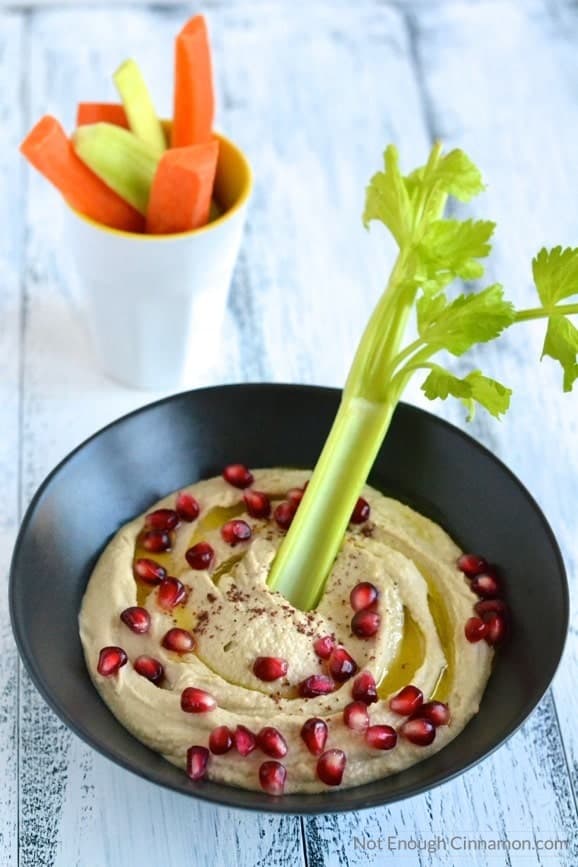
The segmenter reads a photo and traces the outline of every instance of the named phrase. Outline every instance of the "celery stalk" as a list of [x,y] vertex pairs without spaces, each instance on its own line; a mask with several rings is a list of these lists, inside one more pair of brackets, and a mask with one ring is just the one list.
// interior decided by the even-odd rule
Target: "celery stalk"
[[[430,359],[441,350],[459,357],[475,345],[495,339],[513,324],[538,319],[549,321],[542,353],[560,363],[563,370],[563,389],[569,392],[578,377],[578,329],[570,319],[578,313],[578,303],[559,303],[578,294],[578,249],[542,249],[533,261],[533,274],[541,306],[517,311],[505,297],[499,283],[478,292],[470,291],[448,300],[444,288],[457,278],[470,281],[483,275],[481,260],[490,253],[489,240],[496,225],[490,221],[441,218],[448,194],[465,202],[485,189],[478,169],[460,149],[443,155],[438,143],[432,149],[427,164],[404,177],[400,172],[395,147],[389,146],[385,151],[384,170],[373,177],[367,189],[364,223],[375,220],[385,225],[400,249],[386,289],[375,308],[359,344],[336,417],[309,484],[289,530],[278,551],[268,579],[269,586],[304,611],[316,606],[334,561],[339,552],[353,510],[382,443],[403,390],[416,370],[428,372],[421,388],[428,399],[456,397],[465,405],[471,420],[477,403],[498,419],[508,409],[511,390],[476,369],[461,378]],[[401,345],[411,313],[415,313],[418,337],[406,346]]]
[[337,415],[299,508],[275,559],[269,578],[269,586],[284,595],[298,608],[309,610],[317,604],[327,576],[339,551],[357,499],[366,481],[388,429],[400,392],[393,381],[384,380],[383,372],[396,353],[403,335],[411,306],[403,303],[391,316],[391,301],[404,289],[400,281],[411,267],[401,254],[395,266],[387,289],[371,317],[356,354]]
[[73,135],[73,146],[78,156],[101,180],[142,214],[146,215],[151,186],[159,159],[159,154],[130,132],[120,127],[106,123],[98,123],[79,127]]
[[426,228],[441,216],[449,192],[442,182],[436,184],[436,173],[440,173],[441,146],[436,143],[418,179],[403,178],[399,172],[396,150],[391,147],[386,150],[383,203],[389,217],[384,220],[398,243],[399,253],[387,286],[370,319],[357,350],[337,415],[298,511],[274,561],[268,580],[270,588],[283,594],[294,605],[304,610],[313,609],[321,596],[325,582],[341,546],[352,512],[386,434],[406,379],[396,377],[396,360],[418,289],[420,260],[417,250]]
[[134,60],[130,59],[122,63],[115,73],[113,77],[127,115],[131,131],[146,144],[161,154],[167,147],[165,136],[161,123],[157,115],[146,84],[139,68]]

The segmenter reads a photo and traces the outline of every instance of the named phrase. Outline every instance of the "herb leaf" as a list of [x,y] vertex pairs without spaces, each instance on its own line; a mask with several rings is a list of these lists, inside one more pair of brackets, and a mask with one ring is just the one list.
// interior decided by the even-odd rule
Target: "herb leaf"
[[389,230],[397,242],[398,246],[402,247],[411,234],[413,211],[411,200],[399,168],[398,150],[393,145],[389,145],[384,152],[384,171],[376,173],[371,179],[366,190],[366,201],[363,216],[363,222],[366,228],[371,220],[377,220],[383,223]]
[[533,276],[540,299],[545,307],[549,307],[566,298],[578,294],[578,248],[563,248],[559,246],[549,250],[543,248],[532,261]]
[[491,250],[490,240],[496,225],[492,221],[473,220],[461,221],[453,219],[439,219],[429,224],[418,246],[418,251],[422,265],[421,284],[424,289],[435,291],[442,288],[457,277],[468,280],[477,279],[483,275],[484,267],[478,260],[488,256]]
[[485,408],[491,415],[498,418],[509,409],[511,390],[497,381],[485,376],[479,371],[472,371],[465,378],[461,379],[438,365],[432,365],[431,370],[421,388],[428,399],[432,400],[438,398],[444,400],[449,396],[457,397],[465,406],[468,411],[467,421],[471,421],[474,417],[476,403]]
[[560,362],[564,372],[563,388],[566,393],[572,391],[573,385],[578,376],[578,365],[577,361],[578,351],[578,330],[573,324],[568,317],[557,315],[549,316],[548,326],[544,343],[542,356],[547,355]]
[[[436,188],[443,193],[453,196],[463,202],[469,201],[477,195],[485,190],[480,171],[462,150],[455,149],[440,157],[436,164],[435,170],[430,175],[428,181],[429,190]],[[423,185],[425,169],[421,167],[412,172],[406,179],[406,187],[411,194],[416,187]]]
[[[548,324],[542,352],[542,358],[546,355],[558,361],[563,369],[563,387],[565,392],[571,391],[578,376],[578,330],[567,316],[563,315],[562,310],[556,306],[559,301],[578,294],[578,248],[563,248],[559,246],[550,250],[542,249],[533,260],[532,265],[534,279],[539,296],[544,308],[543,315],[548,317]],[[524,312],[518,315],[523,319]]]
[[499,336],[503,330],[515,321],[515,312],[512,304],[504,299],[503,290],[500,284],[495,284],[478,293],[461,295],[449,304],[444,293],[432,297],[426,293],[419,298],[417,304],[418,331],[422,339],[435,350],[445,349],[457,356],[461,355],[477,343],[490,341]]

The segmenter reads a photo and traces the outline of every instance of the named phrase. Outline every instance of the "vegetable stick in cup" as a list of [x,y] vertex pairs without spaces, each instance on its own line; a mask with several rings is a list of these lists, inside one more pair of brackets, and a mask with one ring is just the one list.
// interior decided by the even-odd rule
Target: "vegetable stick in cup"
[[114,80],[128,118],[131,131],[144,142],[160,154],[166,149],[166,141],[162,126],[154,108],[148,89],[138,66],[134,60],[128,59],[117,70],[114,75]]
[[209,221],[212,194],[217,164],[219,147],[218,141],[214,140],[203,144],[193,145],[189,147],[171,149],[165,152],[160,160],[152,185],[147,216],[147,231],[152,234],[168,234],[187,231],[204,226]]
[[128,130],[106,123],[98,123],[79,127],[73,135],[73,145],[78,156],[102,181],[141,213],[146,216],[151,184],[156,171],[159,157],[157,152]]
[[58,188],[70,205],[81,213],[106,226],[131,232],[141,232],[144,227],[143,218],[137,211],[104,184],[76,155],[68,138],[59,122],[52,116],[46,115],[35,126],[21,144],[20,149],[25,158],[54,185]]
[[172,147],[182,147],[210,141],[214,117],[214,94],[210,48],[205,18],[201,15],[197,15],[188,22],[177,37],[175,47],[175,79]]
[[123,105],[116,103],[108,103],[82,102],[78,104],[76,122],[77,126],[102,122],[107,122],[128,129],[129,123]]

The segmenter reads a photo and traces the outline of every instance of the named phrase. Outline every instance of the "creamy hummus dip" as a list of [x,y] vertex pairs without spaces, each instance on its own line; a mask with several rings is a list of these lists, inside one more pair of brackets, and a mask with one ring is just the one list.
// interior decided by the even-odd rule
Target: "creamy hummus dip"
[[[317,717],[328,726],[324,750],[340,750],[345,756],[341,785],[348,788],[398,772],[444,748],[476,713],[491,670],[493,650],[485,641],[467,641],[463,630],[478,600],[456,563],[461,551],[441,528],[413,510],[367,486],[363,494],[370,507],[369,519],[351,526],[317,609],[300,612],[266,585],[268,571],[284,533],[273,518],[256,518],[247,513],[243,490],[216,476],[183,489],[199,503],[199,516],[170,530],[170,550],[155,553],[144,548],[145,515],[125,525],[105,549],[89,582],[80,613],[80,632],[88,669],[101,696],[120,722],[142,742],[185,770],[191,746],[207,748],[212,731],[224,725],[233,734],[240,724],[254,734],[272,726],[287,743],[286,755],[276,758],[286,770],[285,792],[317,792],[328,787],[318,773],[318,760],[300,734],[305,721]],[[403,736],[404,715],[391,709],[389,700],[410,683],[423,693],[423,701],[437,700],[449,706],[450,722],[436,727],[434,741],[427,746]],[[234,747],[221,754],[209,753],[205,774],[212,780],[250,789],[260,789],[260,767],[272,758],[258,746],[245,756]],[[366,702],[370,726],[389,725],[398,733],[393,748],[376,748],[362,729],[348,727],[343,712],[353,700],[352,687],[360,673],[371,673],[377,686],[378,700]],[[322,637],[345,649],[357,666],[356,673],[324,695],[307,697],[301,684],[313,675],[328,676],[328,659],[318,656],[316,640]],[[310,472],[284,469],[255,469],[251,490],[268,493],[274,510],[290,490],[304,486]],[[360,582],[369,582],[380,594],[373,608],[379,614],[377,631],[368,637],[353,633],[350,595]],[[147,584],[134,575],[135,560],[151,558],[185,586],[184,598],[172,608],[159,605],[162,584]],[[192,687],[210,694],[212,709],[186,713],[181,704],[183,691]],[[255,674],[255,661],[262,657],[285,661],[286,673],[270,682]],[[207,542],[215,552],[209,568],[191,568],[185,554],[199,542]],[[165,634],[175,627],[193,635],[194,647],[187,653],[162,646]],[[126,656],[122,666],[102,674],[97,671],[102,648],[121,648]],[[145,633],[132,631],[120,614],[136,606],[146,609],[150,623]],[[250,539],[225,541],[221,527],[231,520],[245,522],[252,529]],[[143,655],[162,665],[156,683],[136,671],[134,662]],[[171,494],[150,509],[175,509],[177,494]]]

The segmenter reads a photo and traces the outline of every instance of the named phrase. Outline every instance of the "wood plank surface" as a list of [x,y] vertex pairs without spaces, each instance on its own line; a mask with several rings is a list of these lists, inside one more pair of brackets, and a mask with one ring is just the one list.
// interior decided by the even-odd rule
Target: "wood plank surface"
[[0,237],[0,417],[2,424],[0,439],[0,490],[2,498],[0,513],[0,843],[0,864],[16,864],[18,843],[18,767],[17,734],[18,660],[10,628],[7,597],[9,562],[20,516],[19,489],[19,448],[21,333],[23,311],[21,301],[22,221],[14,218],[15,209],[22,207],[24,174],[16,153],[17,142],[22,131],[22,108],[19,91],[23,26],[21,16],[9,13],[0,13],[0,115],[3,121],[4,145],[0,152],[0,224],[3,228]]

